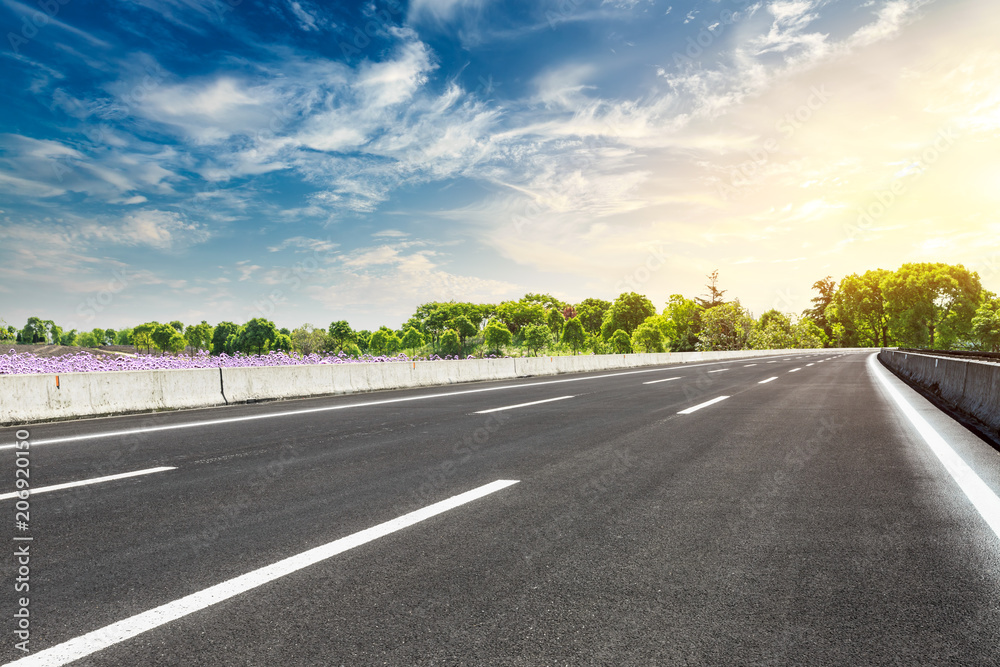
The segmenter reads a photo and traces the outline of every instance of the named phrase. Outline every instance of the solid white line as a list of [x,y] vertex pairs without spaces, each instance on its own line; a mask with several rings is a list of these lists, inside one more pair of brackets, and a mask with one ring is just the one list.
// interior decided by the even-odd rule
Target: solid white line
[[712,373],[725,372],[731,369],[715,369],[717,370],[712,370],[708,371],[708,373]]
[[[260,414],[150,427],[145,428],[94,433],[83,435],[31,440],[31,447],[43,445],[140,434],[179,429],[235,423],[246,421],[283,417],[338,410],[376,406],[395,403],[448,397],[494,391],[522,388],[529,388],[569,382],[574,382],[653,372],[676,371],[678,366],[688,368],[718,365],[732,361],[721,361],[696,364],[673,364],[667,367],[660,367],[631,371],[624,371],[607,374],[483,388],[353,403]],[[13,449],[15,445],[0,445],[0,450]]]
[[519,480],[499,480],[351,535],[312,549],[115,623],[10,663],[16,665],[46,667],[58,667],[87,656],[180,618],[209,607],[319,562],[515,484]]
[[912,406],[890,382],[882,369],[877,366],[876,354],[871,354],[868,360],[870,369],[903,413],[917,430],[928,446],[972,503],[998,538],[1000,538],[1000,498],[995,494],[954,450]]
[[[30,495],[34,495],[68,488],[101,483],[114,480],[121,479],[176,469],[176,467],[158,467],[126,473],[118,474],[96,478],[30,489]],[[12,499],[19,496],[17,492],[0,494],[0,500]]]
[[795,368],[788,371],[789,373],[794,372],[796,372],[802,369],[800,368]]
[[775,376],[758,382],[758,384],[763,384],[768,383],[777,379],[779,379]]
[[709,406],[729,398],[729,396],[720,396],[700,404],[699,404],[678,412],[677,414],[690,414],[705,407]]
[[526,407],[530,406],[573,398],[576,396],[568,395],[559,397],[524,403],[495,408],[475,412],[472,414],[483,414]]
[[674,377],[662,379],[652,381],[648,381],[641,384],[645,385],[652,384],[682,379],[683,378],[679,377]]

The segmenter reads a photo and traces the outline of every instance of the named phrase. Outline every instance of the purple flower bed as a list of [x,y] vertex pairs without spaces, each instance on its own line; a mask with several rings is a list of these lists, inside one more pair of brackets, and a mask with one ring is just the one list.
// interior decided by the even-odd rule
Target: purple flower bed
[[[303,355],[296,353],[273,352],[263,355],[228,355],[212,356],[203,350],[193,356],[147,355],[141,354],[135,357],[97,357],[82,351],[77,353],[51,357],[41,357],[28,353],[19,354],[12,350],[7,354],[0,354],[0,375],[54,373],[186,369],[259,366],[264,367],[293,365],[429,361],[461,359],[459,355],[441,357],[437,355],[411,358],[402,353],[395,356],[379,356],[365,355],[359,359],[349,357],[344,354],[317,354]],[[496,358],[492,355],[483,358]]]

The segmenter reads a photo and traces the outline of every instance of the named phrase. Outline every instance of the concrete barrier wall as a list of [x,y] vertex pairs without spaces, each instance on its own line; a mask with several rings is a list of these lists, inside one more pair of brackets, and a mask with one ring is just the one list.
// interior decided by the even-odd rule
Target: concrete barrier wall
[[0,424],[8,425],[83,417],[222,405],[226,404],[395,389],[584,372],[810,353],[830,354],[861,349],[706,352],[548,357],[312,365],[207,369],[20,375],[0,375]]
[[882,349],[878,356],[882,363],[902,376],[938,396],[952,408],[983,423],[996,435],[1000,436],[1000,364],[950,357]]

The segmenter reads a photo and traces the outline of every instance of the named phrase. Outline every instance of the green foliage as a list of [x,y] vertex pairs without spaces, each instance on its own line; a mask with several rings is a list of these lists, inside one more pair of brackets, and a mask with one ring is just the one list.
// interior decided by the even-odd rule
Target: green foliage
[[792,348],[807,349],[820,348],[828,346],[829,340],[823,330],[815,322],[810,319],[804,319],[794,325],[792,329]]
[[412,326],[410,326],[406,331],[401,341],[402,348],[412,351],[411,352],[421,347],[425,344],[425,339],[422,333]]
[[625,354],[632,353],[633,349],[631,344],[631,340],[628,334],[622,329],[617,329],[611,336],[608,342],[609,346],[611,352],[617,354]]
[[46,342],[46,328],[42,320],[37,317],[29,317],[25,325],[22,329],[20,334],[21,340],[24,344],[34,344]]
[[827,311],[828,307],[833,303],[836,293],[836,285],[831,276],[827,276],[821,280],[815,282],[811,287],[819,292],[818,296],[812,298],[813,307],[803,312],[803,316],[809,318],[814,322],[823,330],[824,334],[827,339],[832,335],[832,323],[828,320]]
[[[159,324],[154,321],[145,323],[137,326],[133,329],[132,337],[133,343],[137,350],[145,349],[148,354],[154,344],[152,336],[153,332]],[[82,345],[78,340],[77,344]]]
[[696,297],[696,302],[704,309],[710,309],[725,303],[722,297],[727,290],[718,290],[718,270],[714,270],[709,276],[708,274],[709,282],[706,286],[710,292],[706,296],[709,298]]
[[80,347],[94,348],[99,346],[100,342],[94,336],[93,332],[81,332],[76,340],[76,344]]
[[188,326],[185,331],[185,337],[193,350],[208,349],[212,343],[214,332],[213,327],[203,320],[200,324]]
[[541,324],[545,322],[545,308],[541,304],[522,301],[507,301],[497,305],[497,319],[501,322],[516,336],[521,334],[523,329],[529,326]]
[[587,334],[595,334],[599,333],[603,322],[605,312],[611,308],[611,302],[603,300],[591,298],[587,298],[575,306],[577,316]]
[[297,328],[292,331],[290,337],[293,349],[305,355],[326,351],[333,344],[326,330],[316,328],[312,325],[307,323]]
[[555,339],[559,339],[565,322],[565,318],[560,310],[552,309],[547,312],[546,319],[546,323],[553,335]]
[[478,334],[478,327],[470,321],[467,315],[461,315],[452,319],[449,323],[449,328],[457,332],[460,339],[460,346],[464,349],[467,339]]
[[991,293],[987,293],[982,304],[977,310],[971,322],[972,335],[979,350],[993,352],[1000,352],[1000,299]]
[[459,335],[454,329],[447,329],[440,334],[439,341],[441,349],[446,355],[452,355],[459,354],[461,347],[461,343]]
[[706,310],[701,315],[702,329],[699,335],[699,350],[739,350],[747,348],[748,340],[755,323],[748,311],[740,305],[739,300],[717,305]]
[[551,344],[553,339],[551,330],[544,324],[531,324],[523,328],[524,345],[528,348],[529,354],[533,356],[544,349]]
[[[59,343],[65,346],[73,346],[78,344],[77,342],[78,334],[77,330],[75,328],[69,332],[64,332],[61,337]],[[132,330],[124,330],[129,332]]]
[[133,329],[129,328],[123,328],[116,333],[115,337],[114,344],[119,345],[133,345]]
[[340,320],[331,323],[328,330],[330,340],[332,343],[332,351],[337,352],[345,349],[346,346],[357,341],[358,337],[346,320]]
[[863,275],[851,274],[843,279],[830,305],[827,306],[825,313],[831,339],[841,346],[859,345],[888,347],[891,343],[890,332],[891,317],[885,294],[885,287],[893,272],[881,269],[867,271]]
[[270,348],[273,350],[289,353],[293,350],[293,344],[291,338],[288,334],[279,332]]
[[663,317],[665,321],[665,335],[669,342],[671,351],[695,351],[699,342],[698,335],[701,329],[701,314],[705,309],[692,299],[687,299],[678,293],[670,296],[663,313]]
[[369,342],[369,353],[375,355],[392,355],[397,353],[401,346],[401,342],[395,333],[386,327],[382,327],[371,335]]
[[567,304],[548,294],[541,294],[527,293],[520,301],[527,304],[536,304],[542,306],[543,310],[548,310],[553,309],[561,311]]
[[664,352],[665,346],[665,342],[662,329],[657,322],[656,316],[652,316],[637,327],[633,333],[630,341],[632,349],[637,352],[650,353],[657,353]]
[[587,339],[587,335],[582,323],[577,316],[568,320],[563,328],[561,341],[570,346],[575,355],[586,343]]
[[646,297],[633,292],[621,294],[606,312],[601,327],[601,335],[607,341],[617,330],[623,330],[629,338],[637,327],[649,317],[656,314],[656,309],[650,300]]
[[512,335],[509,329],[503,324],[497,321],[491,321],[487,326],[484,332],[484,342],[488,349],[497,354],[501,354],[504,347],[511,344],[512,339]]
[[239,325],[228,321],[221,322],[214,328],[211,343],[212,346],[211,353],[215,355],[225,354],[234,354],[239,330]]
[[176,354],[184,350],[188,342],[184,336],[176,331],[175,330],[168,340],[165,347],[161,349],[168,352]]
[[[355,332],[355,339],[353,345],[358,349],[360,353],[369,353],[369,343],[373,334],[368,330],[359,330]],[[344,351],[351,355],[350,346]]]
[[753,326],[747,337],[747,345],[752,349],[758,350],[777,349],[786,349],[795,347],[790,318],[774,309],[765,312]]
[[893,319],[894,337],[906,346],[917,347],[945,348],[962,338],[971,338],[971,321],[979,304],[982,290],[978,274],[968,271],[961,265],[954,266],[940,263],[904,264],[886,281],[884,290],[888,309]]
[[237,349],[247,354],[262,354],[270,349],[279,335],[274,323],[263,318],[253,318],[239,329],[237,336]]
[[151,333],[152,343],[159,349],[163,351],[168,351],[171,338],[178,331],[168,324],[157,324],[153,329]]

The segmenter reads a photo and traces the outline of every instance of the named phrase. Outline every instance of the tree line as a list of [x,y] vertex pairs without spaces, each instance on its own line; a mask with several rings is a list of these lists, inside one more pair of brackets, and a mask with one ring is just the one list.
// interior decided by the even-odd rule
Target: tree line
[[121,330],[95,329],[89,332],[64,331],[52,321],[31,316],[23,328],[0,327],[0,340],[96,347],[104,345],[130,345],[145,353],[263,354],[271,351],[342,354],[346,356],[388,356],[403,352],[411,356],[452,355],[514,355],[653,352],[676,351],[891,346],[1000,351],[1000,298],[982,287],[979,276],[960,265],[921,263],[906,264],[894,271],[879,269],[847,276],[838,283],[828,276],[813,283],[812,307],[797,315],[772,309],[755,318],[737,299],[726,300],[716,271],[708,276],[707,293],[692,299],[675,293],[660,311],[646,296],[633,292],[622,293],[613,302],[590,297],[572,305],[547,294],[526,294],[520,299],[491,304],[449,301],[424,303],[399,329],[383,326],[374,331],[353,329],[346,320],[335,320],[325,329],[306,324],[291,331],[261,317],[242,324],[222,322],[217,325],[149,322]]

